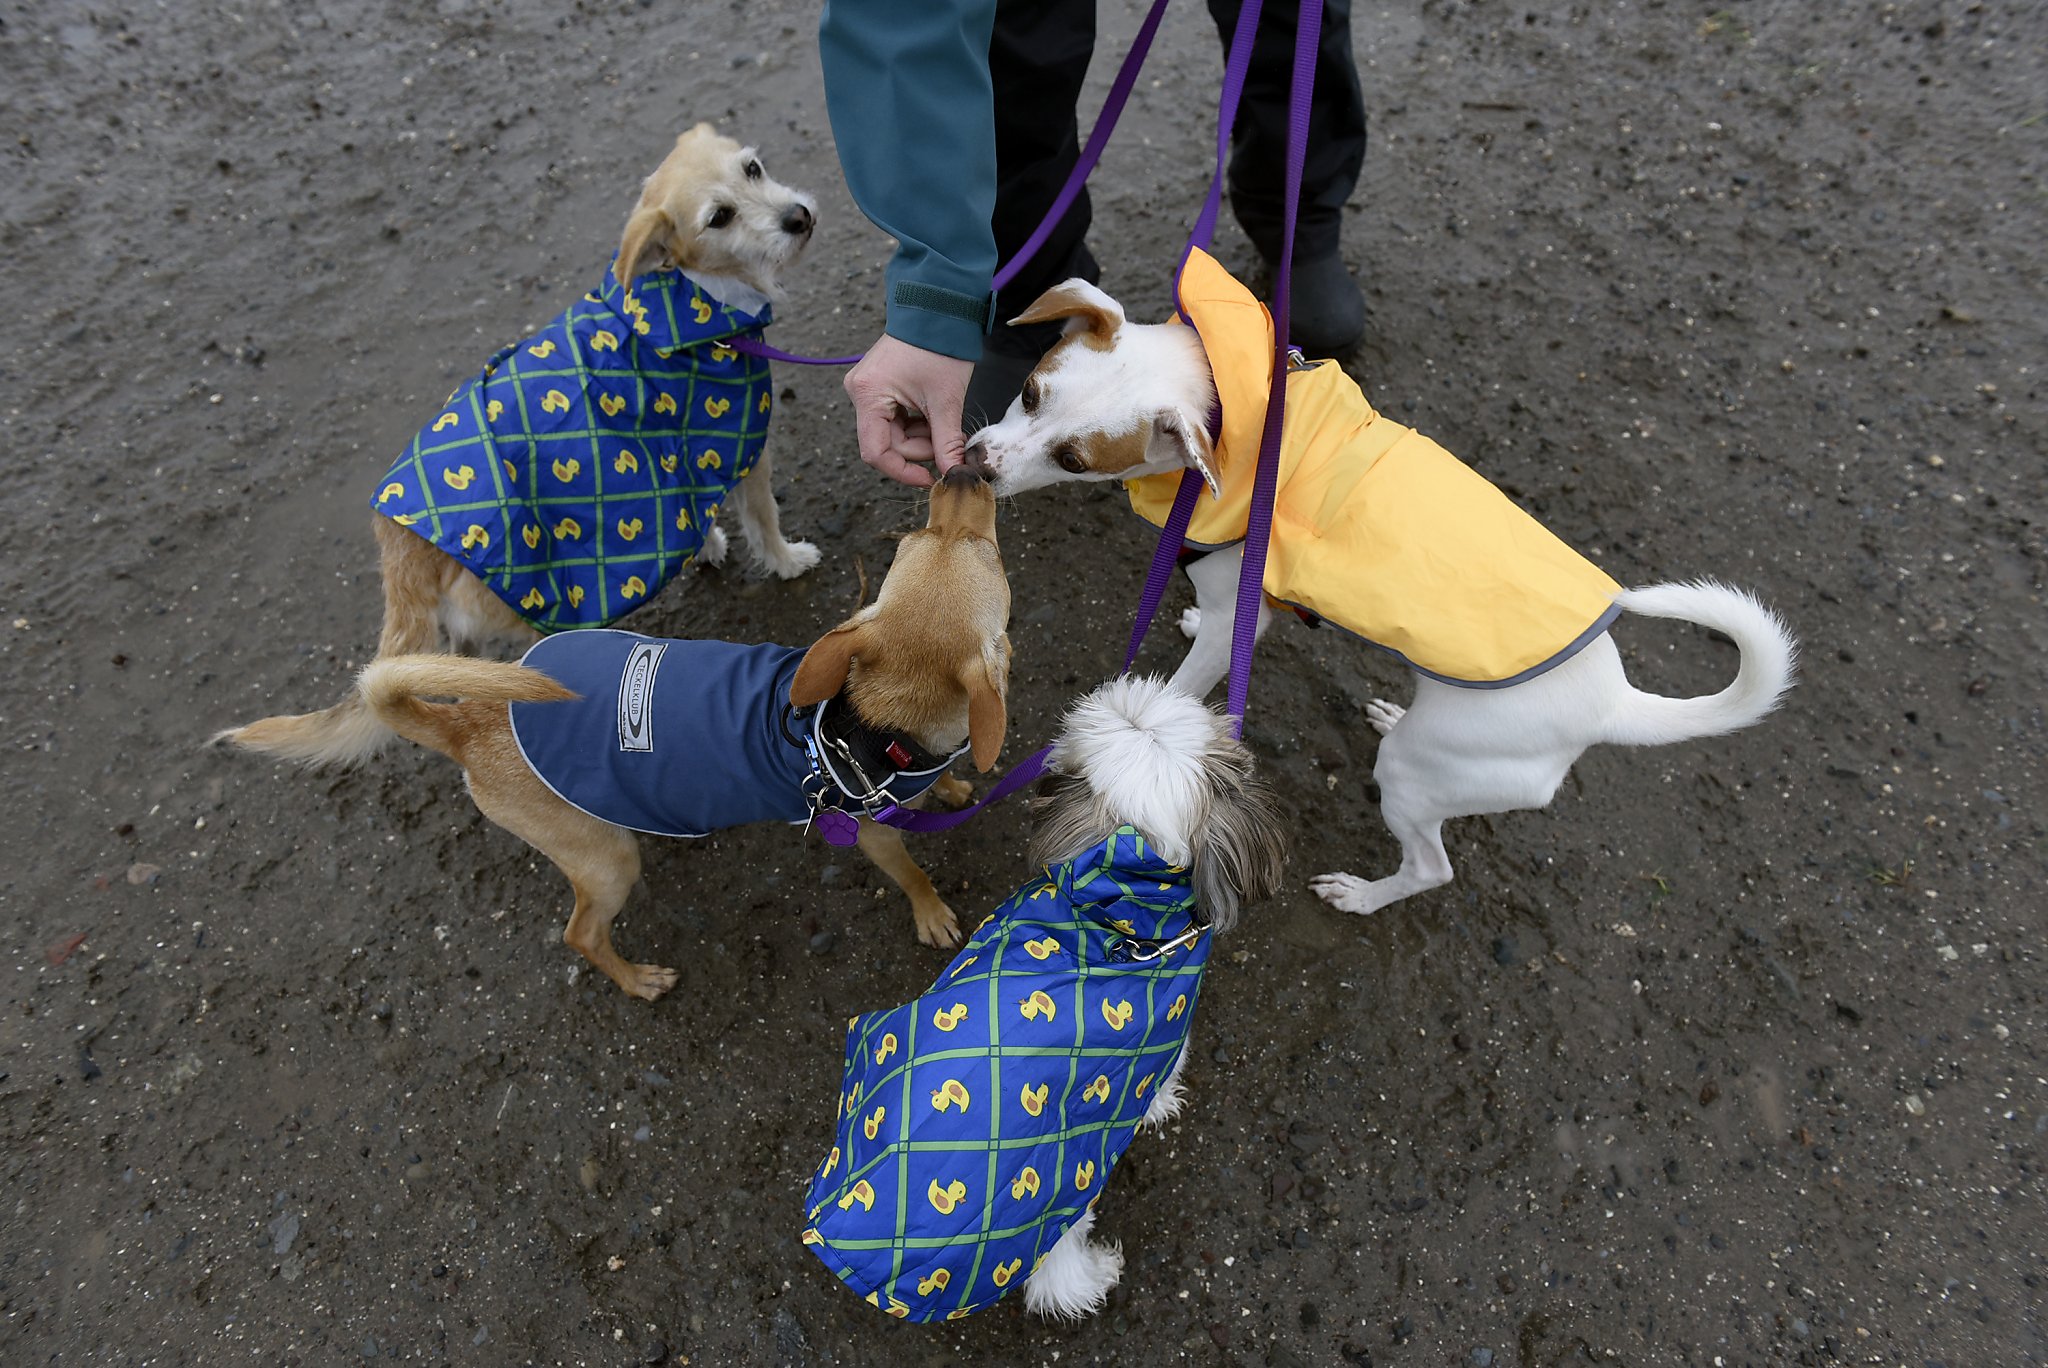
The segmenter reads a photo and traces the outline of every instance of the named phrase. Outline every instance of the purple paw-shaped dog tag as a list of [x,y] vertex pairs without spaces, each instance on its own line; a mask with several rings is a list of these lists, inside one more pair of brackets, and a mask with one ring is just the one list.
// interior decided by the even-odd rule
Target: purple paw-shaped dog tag
[[858,832],[858,820],[850,814],[835,810],[827,810],[818,813],[814,824],[826,842],[837,847],[848,847],[856,844]]

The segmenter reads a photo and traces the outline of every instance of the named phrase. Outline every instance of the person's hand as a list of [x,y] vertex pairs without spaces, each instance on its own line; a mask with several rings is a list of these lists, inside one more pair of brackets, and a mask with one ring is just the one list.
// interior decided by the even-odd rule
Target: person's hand
[[965,443],[961,421],[964,397],[974,365],[884,335],[845,376],[844,387],[852,402],[862,461],[907,486],[929,487],[935,476],[928,463],[942,476],[964,460]]

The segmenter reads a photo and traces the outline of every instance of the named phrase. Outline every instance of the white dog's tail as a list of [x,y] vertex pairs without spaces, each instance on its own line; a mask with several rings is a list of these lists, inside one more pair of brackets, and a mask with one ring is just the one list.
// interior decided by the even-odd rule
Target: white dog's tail
[[1734,641],[1741,655],[1736,679],[1717,694],[1675,699],[1630,688],[1608,723],[1605,740],[1619,744],[1654,746],[1728,733],[1751,726],[1776,708],[1793,681],[1797,645],[1782,620],[1749,592],[1708,581],[1647,586],[1623,591],[1615,600],[1628,613],[1690,622],[1722,632]]

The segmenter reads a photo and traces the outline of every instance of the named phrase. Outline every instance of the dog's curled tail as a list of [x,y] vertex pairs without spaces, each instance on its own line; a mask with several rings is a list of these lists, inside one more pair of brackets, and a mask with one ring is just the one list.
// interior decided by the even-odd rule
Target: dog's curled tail
[[1624,590],[1615,600],[1628,613],[1690,622],[1719,631],[1733,640],[1741,656],[1736,678],[1717,694],[1673,699],[1631,688],[1608,723],[1607,741],[1619,744],[1652,746],[1723,734],[1749,727],[1774,710],[1793,682],[1797,645],[1783,621],[1749,592],[1706,580],[1686,583],[1669,583]]
[[385,726],[402,737],[457,759],[458,738],[452,705],[423,702],[426,697],[456,698],[466,702],[547,702],[572,700],[579,696],[544,673],[515,663],[488,661],[444,653],[393,656],[373,661],[358,677],[358,691],[364,705]]
[[392,732],[368,709],[359,693],[353,692],[336,704],[318,712],[268,717],[249,724],[216,733],[210,740],[266,753],[315,768],[333,766],[350,768],[375,756],[392,738]]

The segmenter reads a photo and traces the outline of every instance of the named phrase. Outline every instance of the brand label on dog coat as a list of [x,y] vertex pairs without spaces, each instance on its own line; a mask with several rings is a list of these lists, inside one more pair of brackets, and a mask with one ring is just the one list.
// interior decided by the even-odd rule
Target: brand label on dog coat
[[736,334],[758,337],[771,312],[743,313],[719,306],[679,271],[650,273],[621,288],[607,269],[603,284],[537,333],[493,355],[481,373],[458,388],[380,481],[371,507],[436,545],[470,570],[528,622],[543,631],[608,624],[643,604],[696,555],[735,485],[752,469],[764,444],[771,404],[768,363],[719,344]]
[[651,707],[655,673],[668,643],[645,642],[634,646],[627,659],[618,688],[618,732],[620,749],[634,751],[652,751]]
[[973,934],[927,993],[911,1003],[852,1019],[833,1147],[811,1181],[803,1242],[856,1293],[892,1315],[921,1320],[955,1318],[986,1307],[1022,1283],[1100,1192],[1185,1047],[1211,937],[1147,963],[1113,960],[1110,947],[1123,938],[1170,939],[1192,929],[1191,875],[1163,861],[1136,830],[1127,828],[1018,889]]

